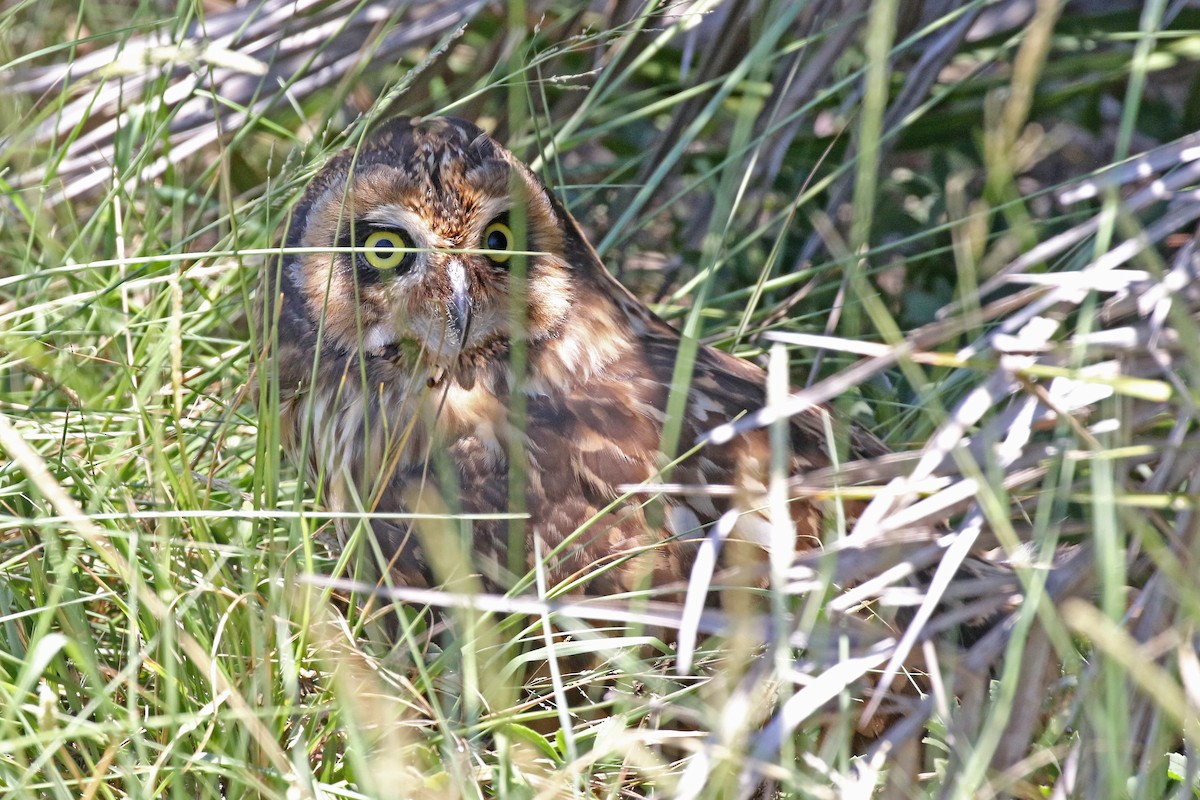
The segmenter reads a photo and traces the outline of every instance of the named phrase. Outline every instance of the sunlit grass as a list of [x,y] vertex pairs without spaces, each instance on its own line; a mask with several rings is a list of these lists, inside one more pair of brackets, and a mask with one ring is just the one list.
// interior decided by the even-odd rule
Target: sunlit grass
[[[974,293],[1027,248],[1101,215],[1077,246],[1047,255],[1039,269],[1051,276],[1083,269],[1160,218],[1158,204],[1127,211],[1117,190],[1082,205],[1058,205],[1053,191],[1125,155],[1184,136],[1198,115],[1188,79],[1200,18],[1111,15],[966,34],[955,27],[982,3],[913,26],[910,3],[756,3],[748,21],[651,5],[626,18],[605,17],[586,4],[531,4],[526,17],[476,3],[388,50],[387,34],[416,35],[403,7],[362,21],[350,4],[324,16],[320,43],[303,45],[275,84],[234,100],[236,77],[261,75],[265,51],[182,46],[187,31],[219,24],[235,7],[93,3],[9,5],[0,15],[5,120],[0,166],[0,747],[0,794],[17,797],[737,797],[763,784],[785,796],[1049,796],[1196,796],[1200,597],[1195,585],[1194,311],[1182,301],[1122,315],[1104,305],[1121,286],[1137,297],[1161,297],[1195,220],[1187,216],[1109,278],[1036,278],[1026,295]],[[557,606],[534,590],[502,599],[395,589],[396,610],[363,593],[355,552],[332,549],[334,518],[281,454],[276,399],[256,393],[254,299],[291,203],[331,153],[359,138],[373,114],[441,112],[481,119],[560,192],[616,274],[682,330],[765,363],[771,332],[825,337],[790,342],[789,381],[862,421],[899,450],[935,452],[961,418],[973,442],[951,450],[941,471],[917,457],[863,477],[868,490],[835,473],[775,488],[851,501],[884,493],[892,476],[914,474],[912,496],[942,507],[896,506],[927,533],[885,557],[843,542],[849,526],[831,524],[828,557],[776,565],[777,588],[756,605],[679,624],[680,608],[635,602]],[[931,575],[945,555],[928,528],[947,519],[1010,555],[1027,601],[993,650],[917,643],[929,731],[919,725],[867,756],[854,732],[864,693],[892,656],[869,647],[896,605],[920,603],[920,591],[869,579],[909,563]],[[992,348],[990,334],[1070,279],[1082,290]],[[1158,360],[1113,340],[1083,340],[1110,328],[1148,330],[1160,332]],[[44,67],[79,62],[113,44],[118,54],[68,81],[34,85]],[[306,83],[347,30],[359,37],[327,81]],[[1178,156],[1153,170],[1193,191],[1192,162]],[[1075,572],[1046,568],[1064,543],[1091,558]],[[194,74],[205,78],[184,94],[208,114],[190,123],[174,90]],[[977,484],[955,502],[942,493],[959,473]],[[905,97],[906,77],[937,75],[918,97]],[[148,57],[127,43],[153,31],[157,48]],[[213,129],[212,86],[229,114]],[[933,312],[954,301],[945,324]]]

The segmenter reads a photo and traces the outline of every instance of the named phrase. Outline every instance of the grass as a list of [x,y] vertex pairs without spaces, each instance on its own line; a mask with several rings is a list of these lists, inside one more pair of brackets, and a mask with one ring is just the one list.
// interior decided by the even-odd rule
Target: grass
[[[1194,285],[1195,157],[1186,141],[1123,171],[1109,166],[1193,132],[1200,117],[1195,62],[1200,16],[1175,4],[1064,13],[1051,3],[1015,28],[970,2],[938,16],[904,0],[639,6],[600,13],[583,3],[444,4],[420,26],[405,5],[336,3],[269,18],[273,5],[13,2],[0,11],[4,119],[0,172],[0,795],[8,797],[736,797],[764,788],[786,797],[1197,797],[1200,691],[1197,653],[1195,388],[1200,380]],[[325,159],[387,113],[450,113],[481,120],[561,192],[615,273],[687,333],[787,371],[792,386],[859,419],[909,458],[810,476],[799,490],[854,484],[879,498],[874,525],[831,527],[826,554],[798,558],[770,596],[775,622],[634,603],[582,606],[535,592],[503,599],[396,590],[403,623],[389,632],[354,583],[354,558],[326,547],[333,518],[281,455],[273,408],[244,391],[253,366],[250,306],[290,205]],[[852,734],[869,686],[900,667],[934,675],[897,699],[896,725],[864,753]],[[921,605],[943,585],[964,587],[965,616],[1023,596],[1007,622],[969,648],[933,635],[955,612]],[[959,568],[967,553],[990,552],[1008,566],[972,579]],[[255,50],[256,37],[308,30],[321,36]],[[909,633],[879,624],[902,605],[916,616]],[[418,611],[441,606],[448,636]],[[914,570],[932,578],[920,591],[903,581]]]

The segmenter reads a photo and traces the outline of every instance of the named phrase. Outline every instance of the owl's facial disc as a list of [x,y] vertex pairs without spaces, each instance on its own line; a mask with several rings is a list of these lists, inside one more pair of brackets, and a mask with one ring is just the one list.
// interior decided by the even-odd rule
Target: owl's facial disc
[[[323,325],[327,342],[347,352],[357,349],[386,357],[415,349],[424,365],[442,370],[457,366],[461,372],[504,354],[513,335],[534,343],[558,337],[574,303],[573,267],[565,252],[564,221],[546,188],[515,157],[479,130],[464,123],[398,121],[383,128],[355,152],[345,150],[306,194],[307,210],[299,238],[290,243],[306,248],[354,245],[355,254],[300,254],[294,262],[293,279],[301,283],[308,314],[315,326]],[[518,275],[521,309],[514,308],[514,275]]]

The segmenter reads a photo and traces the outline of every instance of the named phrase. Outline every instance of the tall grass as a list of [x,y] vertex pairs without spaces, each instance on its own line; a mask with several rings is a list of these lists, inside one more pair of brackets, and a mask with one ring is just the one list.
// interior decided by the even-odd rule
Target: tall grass
[[[1195,311],[1196,142],[1198,14],[1182,3],[1038,5],[1034,15],[1004,15],[1018,4],[758,0],[686,3],[382,3],[12,3],[0,11],[4,119],[0,217],[0,794],[16,797],[612,797],[859,796],[1182,797],[1197,796],[1200,690],[1195,391],[1200,380]],[[450,113],[482,121],[562,194],[615,274],[691,337],[772,363],[776,381],[805,391],[739,423],[768,425],[789,407],[829,400],[905,455],[776,483],[779,492],[879,496],[858,529],[834,517],[824,552],[778,567],[788,582],[771,597],[774,619],[622,601],[581,605],[535,592],[502,599],[396,589],[400,623],[388,623],[354,580],[354,556],[329,547],[332,515],[284,459],[270,396],[251,402],[254,294],[291,203],[326,158],[386,113]],[[854,735],[865,706],[897,672],[928,673],[889,699],[874,738]],[[978,643],[946,641],[960,621],[1004,616]]]

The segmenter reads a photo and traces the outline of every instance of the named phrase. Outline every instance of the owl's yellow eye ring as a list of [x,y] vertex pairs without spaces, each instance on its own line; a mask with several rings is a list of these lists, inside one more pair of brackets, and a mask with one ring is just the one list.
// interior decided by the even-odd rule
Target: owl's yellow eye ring
[[500,264],[508,261],[511,256],[510,250],[514,247],[514,237],[510,228],[502,222],[496,221],[488,225],[483,234],[482,241],[482,247],[492,252],[488,252],[488,258],[495,263]]
[[388,229],[380,229],[370,232],[363,241],[363,258],[367,265],[378,270],[388,270],[398,268],[411,253],[404,251],[412,246],[407,237],[400,231]]

